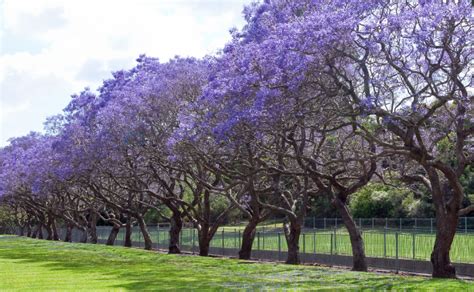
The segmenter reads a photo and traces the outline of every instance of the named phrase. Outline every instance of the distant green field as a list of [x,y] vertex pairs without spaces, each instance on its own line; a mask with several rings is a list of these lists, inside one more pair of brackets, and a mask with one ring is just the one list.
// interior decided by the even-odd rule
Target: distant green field
[[458,280],[442,280],[420,277],[385,274],[351,272],[346,270],[306,266],[295,266],[267,263],[254,263],[236,260],[193,256],[168,255],[137,249],[99,245],[56,242],[0,235],[0,291],[124,291],[128,290],[221,291],[225,289],[240,290],[289,290],[293,291],[304,290],[312,290],[339,291],[343,290],[360,291],[385,291],[389,290],[406,291],[468,291],[474,284],[473,282]]
[[[341,229],[336,232],[326,231],[317,231],[305,232],[300,239],[300,252],[314,253],[348,255],[352,255],[351,246],[349,236],[344,230]],[[435,235],[428,233],[410,233],[398,233],[398,257],[405,259],[414,259],[429,260],[434,243]],[[385,257],[396,258],[397,254],[396,245],[396,236],[395,232],[388,232],[385,234],[379,231],[364,231],[363,236],[365,245],[366,255],[372,257]],[[451,261],[461,263],[474,263],[474,233],[458,233],[455,237],[451,250]],[[275,232],[258,232],[253,246],[255,250],[279,250],[279,241],[281,251],[286,251],[287,247],[284,234]],[[216,234],[211,243],[211,247],[239,248],[242,229],[227,227],[219,230]],[[181,239],[181,245],[193,245],[193,231],[194,233],[194,245],[197,246],[197,231],[190,229],[184,229],[182,233]],[[153,242],[167,245],[169,238],[168,233],[165,229],[159,232],[155,229],[150,229]],[[138,229],[134,233],[134,241],[142,241],[141,235]],[[101,238],[106,239],[108,235],[108,230],[103,230],[103,232],[99,232]],[[118,236],[120,240],[123,233]]]

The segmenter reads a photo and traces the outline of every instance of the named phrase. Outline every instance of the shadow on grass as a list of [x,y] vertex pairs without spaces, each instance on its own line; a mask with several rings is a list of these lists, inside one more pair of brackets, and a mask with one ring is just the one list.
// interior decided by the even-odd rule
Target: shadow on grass
[[462,281],[436,280],[418,277],[403,277],[392,275],[381,275],[370,273],[356,273],[342,270],[275,264],[247,264],[243,265],[241,261],[201,257],[165,255],[143,250],[87,244],[55,242],[14,237],[0,237],[0,259],[13,259],[25,264],[36,263],[51,271],[57,271],[57,277],[61,277],[61,271],[90,275],[90,279],[101,279],[105,276],[108,288],[139,290],[189,290],[204,289],[221,290],[226,288],[239,289],[277,289],[294,288],[317,289],[366,289],[387,290],[395,288],[407,290],[425,288],[446,290],[450,288],[456,290],[469,288],[473,283]]

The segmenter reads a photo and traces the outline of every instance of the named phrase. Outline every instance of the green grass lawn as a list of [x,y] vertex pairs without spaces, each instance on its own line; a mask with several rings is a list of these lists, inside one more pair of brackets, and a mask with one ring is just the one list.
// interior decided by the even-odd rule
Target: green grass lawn
[[427,278],[389,274],[361,273],[335,269],[305,266],[291,266],[282,264],[262,263],[251,263],[237,260],[192,256],[167,255],[148,251],[100,245],[64,243],[7,236],[0,236],[0,291],[23,290],[55,290],[59,291],[70,290],[92,291],[98,290],[203,290],[243,289],[250,290],[302,290],[306,289],[351,290],[394,290],[466,291],[473,287],[474,283],[460,280],[435,280]]
[[[330,231],[306,231],[300,238],[300,252],[328,254],[352,255],[352,251],[348,233],[341,229],[335,233]],[[409,259],[429,260],[435,240],[435,234],[425,233],[411,233],[406,232],[398,234],[398,258]],[[378,231],[364,231],[363,235],[365,246],[366,255],[370,257],[386,257],[395,258],[397,254],[395,232],[389,232],[385,233]],[[453,262],[462,263],[474,263],[474,234],[470,233],[457,233],[453,242],[450,255]],[[287,251],[287,246],[283,233],[279,236],[277,232],[258,232],[253,246],[254,250],[278,250],[279,240],[281,251]],[[242,230],[226,228],[218,231],[211,242],[211,246],[218,247],[234,248],[238,249],[240,246],[240,237]],[[170,236],[166,230],[162,230],[159,235],[156,229],[149,229],[153,242],[158,242],[163,245],[167,245]],[[193,241],[192,229],[183,229],[181,239],[181,245],[192,245]],[[110,228],[105,228],[99,234],[100,238],[105,240],[107,238]],[[142,236],[137,227],[134,232],[134,241],[142,241]],[[194,243],[197,247],[197,231],[194,229]],[[123,229],[121,233],[118,237],[119,241],[123,236]]]

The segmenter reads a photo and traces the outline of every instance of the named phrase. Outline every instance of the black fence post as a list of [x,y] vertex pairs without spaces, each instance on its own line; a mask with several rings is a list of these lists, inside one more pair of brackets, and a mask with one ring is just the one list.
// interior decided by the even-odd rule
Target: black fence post
[[241,245],[241,232],[239,229],[238,234],[239,248]]
[[221,237],[222,243],[222,255],[225,255],[225,241],[224,243],[225,237],[225,230],[223,227],[222,232],[222,239]]
[[196,253],[195,252],[195,231],[193,227],[192,232],[192,254]]
[[305,242],[306,242],[305,237],[305,233],[303,233],[303,253],[306,253]]
[[396,272],[398,273],[400,268],[399,253],[399,233],[397,232],[395,232],[395,236],[396,250],[396,262],[397,260]]
[[278,232],[278,259],[280,262],[281,258],[281,234],[282,233]]
[[313,253],[316,254],[316,231],[314,231],[313,234]]
[[238,248],[237,243],[237,229],[234,229],[234,234],[233,232],[234,238],[234,248]]
[[330,238],[330,255],[333,255],[333,239],[334,235],[333,233],[329,234],[331,235]]
[[260,232],[257,232],[257,250],[260,250]]

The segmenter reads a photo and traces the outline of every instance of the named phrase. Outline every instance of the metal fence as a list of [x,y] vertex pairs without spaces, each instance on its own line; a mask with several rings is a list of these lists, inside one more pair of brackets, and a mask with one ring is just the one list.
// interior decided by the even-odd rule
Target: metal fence
[[[431,264],[429,260],[436,234],[409,232],[402,232],[386,229],[382,231],[375,230],[362,232],[368,265],[371,267],[395,271],[401,271],[421,273],[431,273]],[[300,239],[300,258],[303,263],[317,263],[331,265],[352,266],[352,252],[349,235],[343,228],[335,228],[331,230],[314,230],[302,232]],[[253,246],[252,258],[262,260],[271,260],[282,261],[286,259],[287,253],[287,244],[283,233],[268,229],[264,231],[257,231]],[[455,237],[451,250],[451,259],[456,265],[458,275],[474,277],[474,233],[458,233]],[[243,229],[237,229],[221,228],[215,235],[210,243],[210,250],[211,254],[233,257],[237,257],[241,242]],[[193,253],[199,253],[197,229],[185,228],[180,235],[180,245],[182,250]],[[167,249],[169,242],[169,230],[150,225],[149,230],[153,243],[154,248]],[[138,228],[134,228],[132,237],[133,245],[137,247],[144,247],[142,236]],[[105,243],[110,231],[110,227],[98,227],[99,242]],[[122,230],[117,238],[117,244],[122,244],[124,240],[124,234]]]
[[[363,231],[364,244],[368,263],[370,267],[398,271],[425,273],[431,273],[431,264],[429,260],[436,234],[411,232],[402,232],[389,229]],[[299,244],[300,248],[300,258],[303,263],[318,263],[322,264],[348,266],[352,265],[352,252],[349,235],[344,229],[338,227],[331,230],[306,229],[301,235]],[[253,246],[252,259],[285,261],[287,253],[287,246],[284,234],[267,227],[265,231],[257,231]],[[457,267],[458,275],[474,277],[474,233],[457,233],[450,252],[451,259]],[[210,254],[237,257],[241,244],[243,228],[232,228],[227,227],[219,229],[210,243]],[[195,253],[199,251],[197,230],[190,228],[184,228],[180,235],[180,246],[183,251]],[[169,230],[159,226],[149,226],[148,230],[151,236],[154,249],[167,249],[169,242]],[[133,227],[132,240],[132,247],[144,248],[143,236],[138,227]],[[112,227],[105,226],[97,226],[97,232],[99,243],[106,243]],[[125,240],[125,231],[122,227],[116,239],[115,245],[123,245]],[[84,235],[81,231],[74,229],[72,235],[72,242],[80,242]],[[66,232],[65,228],[59,228],[59,233],[62,239],[65,237]],[[14,233],[12,229],[6,231]]]
[[13,226],[1,226],[0,224],[0,234],[18,234],[18,233],[15,227]]
[[[402,232],[386,229],[382,231],[373,230],[362,232],[366,254],[369,257],[403,259],[429,260],[435,239],[435,234],[410,232]],[[352,256],[352,251],[349,234],[342,228],[330,230],[305,230],[300,237],[300,252],[305,253]],[[450,254],[452,261],[458,263],[474,263],[474,233],[458,233],[455,237]],[[268,251],[287,252],[287,245],[284,234],[270,229],[264,231],[257,231],[253,246],[253,251]],[[220,228],[211,241],[210,246],[215,248],[228,249],[240,249],[243,229]],[[151,225],[148,229],[153,242],[164,248],[169,245],[169,233],[167,229],[158,228]],[[180,245],[190,246],[192,251],[198,251],[198,235],[195,229],[185,228],[180,235]],[[111,227],[97,227],[98,237],[103,243],[107,240]],[[132,238],[140,246],[144,246],[142,235],[139,229],[135,227]],[[116,238],[120,242],[124,240],[124,230],[122,230]],[[80,240],[81,236],[77,234],[74,241]]]
[[[389,229],[401,231],[431,232],[430,233],[436,232],[436,218],[358,218],[354,220],[360,229],[364,230],[371,229],[371,230],[378,229]],[[337,228],[344,225],[341,218],[318,218],[310,217],[305,220],[305,228],[330,229]],[[466,233],[470,232],[474,232],[474,217],[461,217],[458,224],[457,231]]]
[[[401,232],[434,233],[436,232],[436,218],[358,218],[354,219],[357,226],[362,230],[378,230],[382,231],[388,229]],[[331,230],[345,227],[341,218],[326,218],[306,217],[304,221],[304,228],[307,229]],[[457,231],[459,233],[474,233],[474,217],[461,217],[458,224]],[[283,220],[272,220],[272,223],[264,223],[259,226],[259,230],[263,230],[271,228],[280,228]]]

